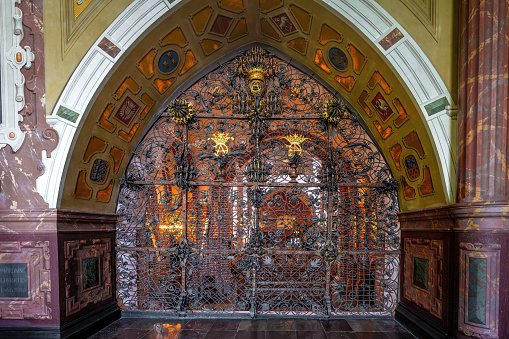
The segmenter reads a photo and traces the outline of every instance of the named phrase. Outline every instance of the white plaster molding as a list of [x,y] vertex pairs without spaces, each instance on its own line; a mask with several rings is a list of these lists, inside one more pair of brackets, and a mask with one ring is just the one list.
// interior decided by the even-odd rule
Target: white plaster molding
[[[442,169],[441,178],[451,203],[454,202],[455,186],[455,147],[450,143],[455,137],[448,132],[452,127],[452,118],[446,114],[428,115],[423,105],[443,97],[447,98],[450,104],[454,105],[444,83],[425,54],[411,37],[395,19],[373,0],[314,0],[330,6],[337,16],[348,22],[359,31],[384,55],[395,71],[404,82],[421,109],[422,121],[432,137],[433,146],[438,156],[437,160]],[[121,55],[134,44],[140,36],[151,30],[151,25],[173,8],[186,0],[176,0],[170,3],[163,0],[136,0],[125,9],[105,31],[90,49],[76,69],[64,90],[52,113],[54,117],[61,105],[73,110],[80,115],[75,124],[66,123],[70,129],[65,131],[68,135],[62,137],[55,158],[59,159],[59,165],[47,169],[40,182],[49,182],[46,176],[51,177],[51,182],[56,185],[54,190],[45,189],[45,196],[51,207],[58,207],[57,196],[61,194],[56,187],[63,184],[64,168],[72,152],[72,140],[74,140],[77,127],[86,116],[93,99],[98,95],[97,91],[106,80],[110,71],[119,60]],[[405,35],[399,42],[386,51],[377,43],[395,28],[397,28]],[[108,57],[97,45],[105,36],[122,51],[114,58]]]
[[450,110],[445,109],[441,112],[433,115],[432,119],[428,120],[432,135],[436,138],[435,145],[441,146],[440,148],[436,147],[435,151],[439,154],[438,155],[442,162],[441,163],[445,175],[447,175],[445,182],[449,197],[451,202],[455,201],[456,193],[456,185],[451,183],[456,183],[457,178],[456,171],[456,165],[457,161],[455,156],[457,143],[456,139],[457,131],[457,120],[453,115],[451,118]]
[[65,93],[62,97],[57,106],[64,105],[70,108],[74,111],[81,114],[85,111],[86,107],[90,102],[92,97],[113,66],[115,64],[99,51],[97,47],[89,51],[85,57],[71,77],[69,83],[66,87]]
[[58,116],[47,116],[46,120],[50,127],[56,130],[59,136],[59,142],[56,149],[52,151],[52,155],[49,159],[46,155],[46,151],[43,151],[42,160],[44,167],[44,173],[36,179],[36,186],[37,192],[41,194],[45,201],[49,204],[49,208],[56,208],[60,185],[63,185],[62,176],[54,176],[53,173],[62,173],[67,163],[62,159],[66,159],[69,150],[71,146],[76,129],[76,125]]
[[20,4],[22,0],[4,0],[0,2],[0,59],[1,89],[0,93],[1,103],[0,136],[0,149],[4,148],[6,145],[10,145],[15,152],[20,148],[25,136],[19,127],[18,122],[22,121],[22,116],[18,113],[25,107],[25,97],[24,92],[25,78],[21,72],[21,68],[30,69],[35,58],[29,46],[21,47],[20,44],[24,34],[22,23],[23,14],[20,8],[16,7],[15,4]]

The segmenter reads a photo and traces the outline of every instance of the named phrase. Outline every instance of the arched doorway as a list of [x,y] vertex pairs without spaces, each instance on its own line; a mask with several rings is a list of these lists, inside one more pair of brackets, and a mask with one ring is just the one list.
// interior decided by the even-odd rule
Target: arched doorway
[[260,47],[255,47],[213,70],[181,94],[156,121],[134,152],[124,176],[117,209],[118,298],[125,309],[213,315],[235,313],[255,315],[315,315],[320,316],[392,314],[396,301],[399,242],[396,187],[384,158],[353,112],[311,77]]

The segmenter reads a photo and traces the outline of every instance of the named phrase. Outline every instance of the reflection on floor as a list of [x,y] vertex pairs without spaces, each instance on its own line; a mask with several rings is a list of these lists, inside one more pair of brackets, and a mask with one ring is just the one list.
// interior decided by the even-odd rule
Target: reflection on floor
[[113,338],[118,339],[170,339],[185,338],[202,339],[207,338],[230,339],[238,338],[247,339],[270,339],[275,338],[280,339],[297,339],[306,338],[313,339],[330,338],[380,339],[399,338],[416,338],[395,320],[377,319],[372,320],[364,319],[332,320],[274,319],[264,320],[232,320],[228,319],[218,320],[193,319],[189,320],[183,319],[168,319],[122,318],[88,338],[91,339]]

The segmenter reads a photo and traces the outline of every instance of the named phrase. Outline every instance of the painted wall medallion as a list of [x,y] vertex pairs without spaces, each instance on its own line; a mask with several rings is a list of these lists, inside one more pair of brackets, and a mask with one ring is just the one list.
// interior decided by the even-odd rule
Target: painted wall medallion
[[212,32],[219,35],[224,35],[227,31],[232,21],[232,19],[228,17],[222,15],[218,15],[214,22],[212,26],[211,31]]
[[383,122],[385,122],[393,113],[392,109],[384,98],[381,93],[377,93],[377,94],[371,103],[376,110]]
[[128,126],[137,111],[139,107],[139,105],[134,102],[130,97],[126,97],[120,108],[115,115],[116,118],[122,122]]
[[287,35],[297,30],[286,13],[284,13],[279,15],[272,18],[274,22],[284,35]]
[[334,47],[329,50],[329,59],[332,65],[339,70],[345,70],[348,66],[348,60],[344,52],[338,48]]
[[413,181],[414,180],[418,179],[420,176],[420,172],[418,164],[416,158],[412,155],[410,155],[405,158],[404,163],[405,169],[407,173],[409,179]]
[[159,58],[158,66],[159,70],[163,73],[169,73],[175,70],[179,63],[179,57],[176,51],[172,50],[170,50],[166,52]]
[[92,169],[90,175],[90,179],[93,181],[101,184],[105,182],[109,169],[109,163],[101,159],[96,159],[93,164]]

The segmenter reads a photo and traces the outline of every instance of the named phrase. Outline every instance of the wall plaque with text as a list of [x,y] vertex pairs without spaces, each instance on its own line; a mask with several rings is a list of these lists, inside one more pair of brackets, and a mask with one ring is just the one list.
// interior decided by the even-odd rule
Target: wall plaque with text
[[28,264],[24,263],[0,263],[0,298],[28,298]]

